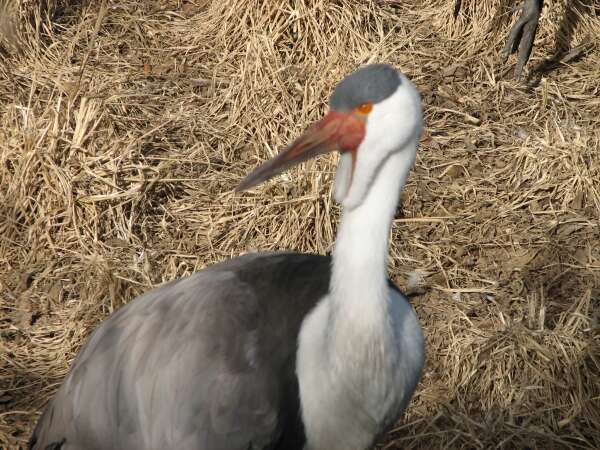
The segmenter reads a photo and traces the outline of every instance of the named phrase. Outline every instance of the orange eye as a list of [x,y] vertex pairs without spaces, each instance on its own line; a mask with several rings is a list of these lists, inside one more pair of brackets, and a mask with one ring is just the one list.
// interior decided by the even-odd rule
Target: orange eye
[[364,103],[357,107],[356,110],[362,114],[368,114],[372,111],[373,107],[372,103]]

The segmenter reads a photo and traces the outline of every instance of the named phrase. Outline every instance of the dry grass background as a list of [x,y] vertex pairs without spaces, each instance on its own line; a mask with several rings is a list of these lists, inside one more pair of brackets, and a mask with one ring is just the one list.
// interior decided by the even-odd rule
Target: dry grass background
[[383,448],[431,448],[600,449],[600,90],[599,11],[592,0],[546,1],[530,68],[540,66],[525,86],[511,80],[513,60],[502,66],[499,53],[514,17],[509,11],[514,2],[503,0],[463,0],[459,18],[453,19],[454,0],[371,1],[135,0],[101,1],[0,2],[0,30],[4,35],[0,67],[0,448],[23,446],[39,411],[60,382],[83,340],[106,315],[150,287],[252,249],[290,249],[323,253],[331,250],[339,210],[330,197],[335,157],[319,159],[243,195],[233,195],[232,188],[251,168],[280,149],[323,112],[332,86],[346,73],[367,62],[387,61],[403,69],[422,90],[427,124],[420,153],[397,216],[390,259],[390,274],[404,288],[411,271],[422,274],[421,292],[412,297],[428,339],[428,367],[407,416],[382,444]]

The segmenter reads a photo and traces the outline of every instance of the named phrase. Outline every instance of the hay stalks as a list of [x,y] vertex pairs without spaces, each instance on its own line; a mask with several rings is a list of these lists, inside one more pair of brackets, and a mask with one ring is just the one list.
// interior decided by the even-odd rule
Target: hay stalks
[[358,65],[382,60],[401,67],[422,90],[428,128],[392,236],[390,274],[402,286],[418,270],[424,293],[412,300],[426,329],[429,357],[426,374],[404,422],[384,439],[383,448],[600,448],[599,276],[600,272],[599,55],[593,36],[600,36],[600,19],[588,2],[547,2],[531,67],[583,44],[589,49],[571,59],[559,59],[551,71],[534,73],[527,87],[512,82],[498,54],[513,17],[507,1],[465,1],[456,22],[453,18],[454,0],[428,2],[228,1],[131,0],[37,8],[49,3],[18,3],[52,14],[28,13],[20,52],[8,51],[0,65],[0,358],[0,448],[16,448],[24,443],[41,407],[57,387],[83,340],[107,314],[151,287],[218,261],[255,249],[289,249],[326,253],[334,241],[339,208],[330,200],[335,157],[318,159],[240,196],[231,189],[258,162],[274,154],[324,111],[333,83]]

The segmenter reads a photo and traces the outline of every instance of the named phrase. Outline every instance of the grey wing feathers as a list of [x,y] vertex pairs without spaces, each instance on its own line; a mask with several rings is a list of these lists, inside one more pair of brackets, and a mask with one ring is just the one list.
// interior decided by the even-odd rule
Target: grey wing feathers
[[291,253],[248,255],[208,268],[189,277],[171,282],[129,303],[110,317],[94,332],[74,363],[69,374],[39,421],[30,445],[37,450],[65,440],[62,449],[177,449],[240,450],[270,448],[285,432],[285,421],[300,419],[286,416],[281,407],[296,383],[294,371],[296,339],[301,322],[306,314],[327,291],[329,282],[329,258]]

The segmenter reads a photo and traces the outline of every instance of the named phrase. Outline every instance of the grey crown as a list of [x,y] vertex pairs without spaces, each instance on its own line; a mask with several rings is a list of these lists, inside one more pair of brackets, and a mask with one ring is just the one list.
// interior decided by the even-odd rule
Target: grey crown
[[396,69],[386,64],[373,64],[361,68],[343,79],[337,86],[330,98],[330,107],[335,110],[344,112],[349,111],[358,106],[365,103],[379,103],[395,93],[401,82],[400,76]]

